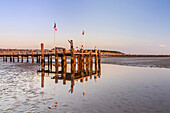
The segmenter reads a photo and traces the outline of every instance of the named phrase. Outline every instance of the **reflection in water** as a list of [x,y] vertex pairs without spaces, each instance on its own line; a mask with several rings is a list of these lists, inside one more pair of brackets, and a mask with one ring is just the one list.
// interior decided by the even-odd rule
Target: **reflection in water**
[[[55,77],[54,75],[51,79],[55,79],[55,84],[54,82],[55,86],[54,90],[55,94],[55,105],[57,108],[56,93],[56,85],[60,79],[61,80],[63,81],[63,85],[66,85],[66,81],[70,81],[71,83],[70,89],[69,89],[68,93],[73,93],[74,91],[74,89],[75,81],[79,81],[83,83],[83,97],[85,97],[85,81],[88,81],[88,78],[92,79],[93,76],[96,83],[97,82],[97,78],[100,78],[101,76],[101,72],[99,69],[97,72],[93,72],[90,74],[86,74],[86,73],[85,71],[82,77],[82,74],[75,73],[73,77],[71,73],[61,72],[55,73]],[[44,85],[44,81],[45,73],[47,73],[49,75],[48,71],[45,72],[44,68],[43,70],[42,68],[41,77],[41,86],[43,89]]]

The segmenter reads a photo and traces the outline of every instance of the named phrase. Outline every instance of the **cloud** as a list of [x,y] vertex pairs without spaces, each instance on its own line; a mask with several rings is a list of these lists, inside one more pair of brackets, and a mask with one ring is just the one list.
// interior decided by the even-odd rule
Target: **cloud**
[[158,46],[162,47],[166,47],[166,45],[161,44]]

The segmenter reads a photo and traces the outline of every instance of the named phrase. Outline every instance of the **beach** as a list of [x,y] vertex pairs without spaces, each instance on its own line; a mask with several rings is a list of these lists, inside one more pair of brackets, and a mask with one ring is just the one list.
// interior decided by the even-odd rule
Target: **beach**
[[[102,58],[101,77],[92,77],[92,79],[89,78],[83,82],[79,80],[75,82],[74,89],[73,93],[70,92],[71,82],[67,80],[65,85],[63,84],[63,80],[58,80],[58,83],[56,84],[54,79],[50,79],[56,74],[50,74],[46,73],[44,77],[44,87],[41,87],[42,81],[42,73],[36,73],[39,68],[39,64],[24,63],[20,63],[0,62],[0,112],[4,113],[9,112],[17,113],[30,112],[36,112],[69,113],[114,113],[112,112],[119,113],[170,113],[170,87],[170,81],[169,83],[170,78],[169,74],[170,72],[168,60],[169,58],[127,58]],[[55,98],[57,102],[57,106],[55,103]],[[161,61],[168,62],[165,64]],[[159,66],[157,62],[161,62]],[[85,95],[82,95],[84,91]]]

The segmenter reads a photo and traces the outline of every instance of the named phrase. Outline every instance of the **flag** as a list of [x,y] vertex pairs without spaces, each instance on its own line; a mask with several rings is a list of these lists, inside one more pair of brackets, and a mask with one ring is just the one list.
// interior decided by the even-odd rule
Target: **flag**
[[56,24],[54,21],[54,30],[57,31]]
[[84,35],[85,31],[83,29],[82,35]]

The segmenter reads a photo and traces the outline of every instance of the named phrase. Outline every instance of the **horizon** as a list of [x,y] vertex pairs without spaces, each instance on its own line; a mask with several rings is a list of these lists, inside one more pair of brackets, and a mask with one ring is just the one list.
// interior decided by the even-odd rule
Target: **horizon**
[[100,0],[101,1],[96,0],[78,1],[80,0],[67,1],[51,0],[47,1],[43,0],[32,0],[26,1],[18,0],[16,1],[7,0],[3,1],[0,1],[0,36],[1,40],[0,44],[0,48],[22,48],[31,49],[40,48],[40,43],[44,42],[46,48],[54,48],[54,20],[57,24],[56,39],[56,46],[61,47],[69,48],[69,44],[67,40],[73,39],[74,43],[74,47],[82,45],[83,41],[82,31],[85,30],[85,36],[84,34],[85,44],[85,48],[94,48],[95,45],[99,49],[118,51],[128,54],[170,54],[170,45],[168,45],[170,41],[169,34],[170,26],[170,17],[169,10],[170,12],[169,4],[170,6],[170,1],[166,0],[158,1],[160,0],[141,0],[137,1],[133,0],[106,0],[108,1]]

